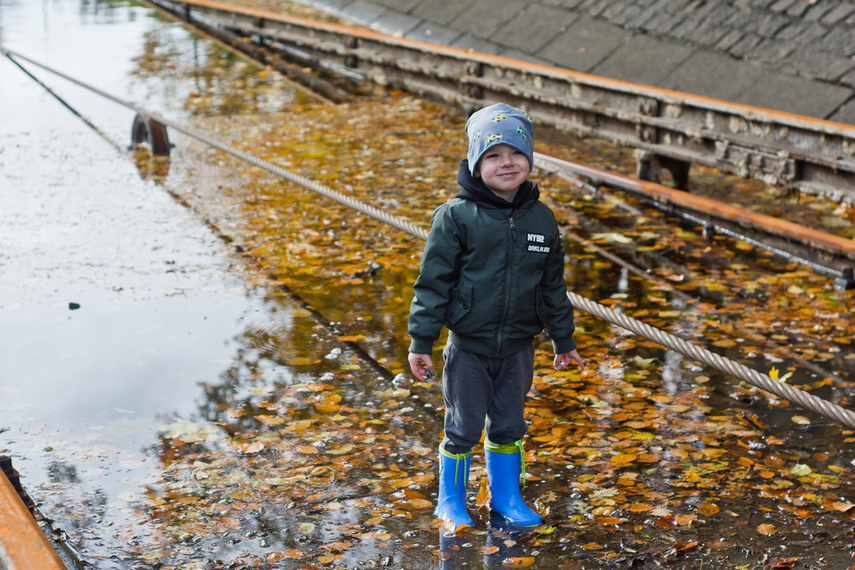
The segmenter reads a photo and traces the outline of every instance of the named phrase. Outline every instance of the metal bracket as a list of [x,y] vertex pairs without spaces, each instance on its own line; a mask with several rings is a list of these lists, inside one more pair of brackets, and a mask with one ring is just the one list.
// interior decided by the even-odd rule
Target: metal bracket
[[169,156],[171,147],[169,142],[166,127],[150,117],[137,114],[134,119],[131,138],[133,147],[146,141],[149,145],[152,155],[159,156]]

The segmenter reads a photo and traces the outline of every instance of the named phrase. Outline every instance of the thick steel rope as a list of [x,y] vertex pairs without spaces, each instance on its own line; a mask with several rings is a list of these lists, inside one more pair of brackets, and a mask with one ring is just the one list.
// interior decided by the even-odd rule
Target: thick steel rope
[[[580,296],[571,292],[566,293],[574,306],[591,315],[635,333],[641,336],[735,377],[851,428],[855,429],[855,413],[733,361]],[[325,186],[308,178],[291,172],[279,166],[222,142],[202,131],[151,112],[0,46],[0,51],[11,59],[13,55],[135,111],[142,116],[151,118],[180,132],[292,182],[423,240],[427,239],[428,231],[409,222]]]
[[568,291],[568,296],[576,307],[591,315],[623,328],[710,366],[801,406],[849,427],[855,428],[855,413],[818,397],[740,364],[658,329]]

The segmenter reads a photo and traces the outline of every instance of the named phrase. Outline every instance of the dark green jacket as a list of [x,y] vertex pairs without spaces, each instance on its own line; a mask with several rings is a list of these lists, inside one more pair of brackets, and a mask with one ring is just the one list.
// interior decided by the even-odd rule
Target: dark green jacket
[[449,329],[449,341],[461,349],[492,358],[501,358],[520,350],[545,328],[557,353],[569,352],[577,346],[574,340],[573,308],[567,296],[564,278],[564,253],[556,221],[550,208],[538,200],[539,191],[533,182],[524,182],[512,204],[496,196],[477,178],[470,176],[464,159],[458,177],[462,190],[456,197],[434,211],[430,233],[420,262],[420,275],[415,283],[408,330],[411,337],[410,352],[430,354],[443,325]]

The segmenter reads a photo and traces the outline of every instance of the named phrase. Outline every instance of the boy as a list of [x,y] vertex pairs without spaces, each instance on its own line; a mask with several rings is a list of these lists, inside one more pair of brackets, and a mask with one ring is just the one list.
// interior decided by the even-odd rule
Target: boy
[[493,509],[516,526],[528,527],[540,525],[543,519],[523,502],[518,485],[524,465],[522,439],[527,430],[523,403],[533,381],[534,337],[545,329],[553,342],[555,367],[561,369],[572,361],[584,368],[573,338],[573,308],[567,296],[564,278],[564,253],[556,221],[550,209],[540,201],[537,185],[527,179],[533,165],[533,125],[525,112],[500,102],[475,112],[465,124],[470,148],[458,171],[459,194],[435,210],[420,266],[420,275],[415,283],[408,330],[411,337],[409,365],[420,381],[436,372],[431,360],[432,347],[444,325],[450,330],[444,354],[442,385],[445,408],[445,435],[440,445],[440,485],[436,513],[454,531],[473,526],[466,509],[466,493],[472,449],[479,441],[486,425],[485,455]]

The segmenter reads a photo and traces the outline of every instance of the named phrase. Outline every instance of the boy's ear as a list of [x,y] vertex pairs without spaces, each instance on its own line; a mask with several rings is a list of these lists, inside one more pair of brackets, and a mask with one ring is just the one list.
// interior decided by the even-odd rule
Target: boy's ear
[[476,165],[473,171],[473,176],[476,178],[480,178],[480,169],[479,165]]

